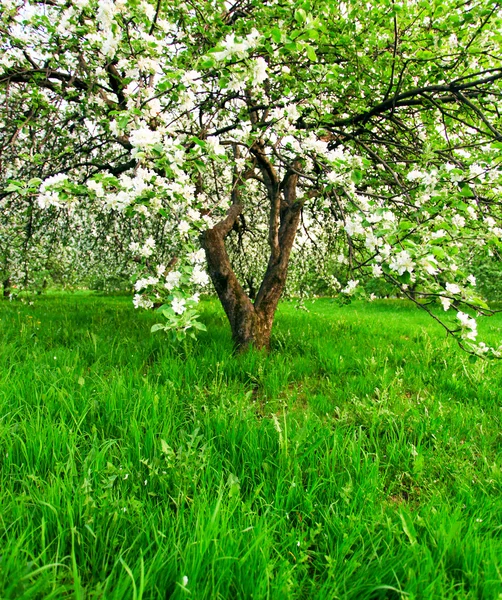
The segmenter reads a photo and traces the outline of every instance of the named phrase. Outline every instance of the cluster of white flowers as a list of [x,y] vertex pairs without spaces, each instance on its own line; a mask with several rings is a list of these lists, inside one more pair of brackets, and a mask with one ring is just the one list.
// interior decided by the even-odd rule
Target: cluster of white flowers
[[49,208],[51,206],[57,207],[61,207],[61,204],[58,192],[54,191],[45,191],[38,196],[37,201],[40,208],[45,209]]
[[341,290],[341,292],[348,295],[352,295],[355,291],[359,283],[359,280],[349,280],[347,283],[346,287]]
[[446,291],[450,292],[452,294],[460,294],[461,290],[459,286],[456,284],[450,283],[446,283],[445,286]]
[[105,194],[105,191],[102,183],[91,179],[89,180],[88,180],[86,185],[90,191],[94,192],[97,198],[103,198]]
[[411,171],[407,174],[406,179],[411,182],[416,182],[424,186],[431,191],[435,189],[439,181],[439,174],[438,169],[434,168],[427,172],[416,169]]
[[225,156],[226,152],[225,147],[222,145],[217,137],[209,137],[206,141],[206,145],[208,149],[213,155],[220,156]]
[[171,306],[173,310],[176,314],[181,315],[185,312],[186,308],[186,300],[183,298],[174,298],[171,303]]
[[135,308],[140,308],[149,309],[153,308],[154,304],[152,300],[146,296],[139,294],[135,294],[133,300],[133,304]]
[[394,271],[398,272],[398,275],[403,275],[405,271],[408,271],[410,274],[413,273],[415,267],[415,263],[408,252],[404,250],[393,256],[389,264],[389,268]]
[[198,264],[194,266],[194,268],[191,277],[191,281],[196,285],[200,286],[204,286],[208,285],[209,281],[209,276],[201,266]]
[[148,237],[145,241],[143,245],[141,245],[137,242],[131,242],[129,246],[129,250],[134,253],[136,253],[143,257],[148,258],[153,254],[156,245],[155,241],[152,237]]
[[264,82],[269,77],[268,72],[268,66],[266,62],[262,57],[258,57],[254,62],[253,79],[254,83],[258,85]]
[[167,275],[166,275],[164,287],[170,291],[174,289],[179,286],[181,280],[181,276],[182,276],[181,272],[177,270],[172,270],[174,271],[169,271]]
[[50,177],[44,180],[40,186],[40,192],[44,192],[47,188],[52,187],[68,180],[68,175],[61,173]]
[[129,136],[129,140],[133,147],[136,154],[140,151],[149,149],[153,146],[162,142],[162,136],[160,132],[150,129],[143,121],[138,128],[130,131]]
[[463,228],[465,226],[466,222],[465,218],[457,213],[453,215],[452,219],[452,223],[455,227],[459,228]]
[[478,334],[477,329],[477,323],[475,319],[470,317],[465,312],[459,311],[456,316],[460,322],[463,329],[462,338],[471,340],[475,341]]
[[158,277],[154,277],[152,276],[145,278],[141,278],[136,281],[134,285],[135,290],[138,291],[150,287],[148,286],[153,286],[157,285],[159,281]]
[[489,228],[489,231],[496,237],[502,240],[502,227],[498,227],[496,221],[491,217],[485,217],[484,221]]
[[188,256],[189,259],[191,263],[196,264],[200,264],[204,263],[206,259],[205,254],[205,252],[203,248],[202,248],[197,251],[191,252]]
[[178,230],[180,234],[184,235],[188,234],[191,228],[189,223],[186,220],[182,219],[178,225]]
[[249,53],[249,51],[257,47],[262,39],[262,35],[254,28],[245,38],[237,38],[234,33],[229,33],[221,44],[222,50],[211,53],[213,58],[218,61],[222,61],[228,58],[233,57],[241,59],[246,57]]
[[362,215],[356,214],[351,217],[347,218],[345,224],[344,228],[350,237],[358,234],[362,236],[365,232],[365,228],[362,224]]
[[[299,119],[301,115],[296,104],[288,104],[283,107],[277,107],[273,109],[270,114],[271,118],[277,121],[279,125],[282,125],[282,131],[286,132],[291,129],[292,134],[295,130],[290,126],[295,123]],[[291,140],[287,140],[286,143],[291,143]]]
[[56,189],[69,180],[67,174],[60,173],[45,179],[40,186],[39,190],[40,192],[37,199],[38,205],[43,209],[49,208],[50,206],[61,207],[62,205],[58,189]]
[[437,259],[431,254],[430,254],[420,260],[421,265],[425,271],[427,273],[431,275],[435,275],[439,272]]

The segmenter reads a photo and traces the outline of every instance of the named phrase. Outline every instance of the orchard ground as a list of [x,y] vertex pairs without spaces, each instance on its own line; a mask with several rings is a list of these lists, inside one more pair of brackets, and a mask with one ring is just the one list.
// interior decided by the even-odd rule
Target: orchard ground
[[[479,361],[473,364],[430,318],[402,300],[340,306],[327,299],[307,303],[308,313],[284,302],[279,309],[271,354],[253,352],[233,357],[229,329],[215,300],[202,303],[208,332],[177,346],[162,336],[148,334],[156,315],[134,312],[130,298],[98,297],[84,294],[38,297],[33,304],[0,303],[1,350],[0,355],[0,598],[148,599],[152,598],[359,599],[493,599],[502,598],[502,410],[502,363]],[[495,341],[502,337],[501,315],[479,325]]]

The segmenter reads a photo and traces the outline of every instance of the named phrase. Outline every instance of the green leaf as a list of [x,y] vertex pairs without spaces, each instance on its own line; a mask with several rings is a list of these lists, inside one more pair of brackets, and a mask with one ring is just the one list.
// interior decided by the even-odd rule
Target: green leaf
[[163,313],[163,311],[170,308],[171,307],[170,304],[164,304],[157,308],[157,312]]
[[476,196],[475,195],[472,190],[468,185],[465,185],[461,188],[460,193],[463,197],[471,198]]
[[402,283],[408,285],[411,281],[411,273],[410,275],[409,271],[406,271],[401,275],[397,276],[397,279]]
[[282,37],[282,33],[280,29],[276,27],[274,27],[271,32],[271,36],[273,41],[278,44],[281,42]]
[[165,329],[165,325],[160,323],[157,323],[152,326],[150,331],[153,333],[154,332]]
[[19,192],[23,187],[21,183],[10,183],[5,189],[6,192]]
[[306,14],[305,10],[300,8],[295,11],[294,16],[294,17],[297,22],[302,24],[306,22],[307,15]]
[[416,224],[412,222],[407,220],[402,220],[404,221],[400,221],[399,225],[399,229],[404,231],[412,229],[416,226]]
[[306,31],[306,35],[310,40],[317,41],[319,37],[319,32],[315,29],[310,29]]
[[215,66],[215,60],[212,58],[208,58],[206,57],[203,61],[202,59],[200,66],[204,69],[210,69]]
[[314,49],[311,45],[307,44],[305,44],[305,45],[307,56],[311,62],[317,62],[318,59],[316,53]]
[[446,253],[444,249],[438,246],[433,246],[432,248],[432,252],[435,257],[440,259],[444,259],[446,255]]

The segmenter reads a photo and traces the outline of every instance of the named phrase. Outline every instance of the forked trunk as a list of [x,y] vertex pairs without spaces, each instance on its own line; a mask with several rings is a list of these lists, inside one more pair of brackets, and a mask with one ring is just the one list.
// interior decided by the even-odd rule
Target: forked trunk
[[238,351],[243,351],[252,346],[258,349],[268,349],[270,344],[270,338],[275,311],[270,305],[264,310],[253,304],[234,274],[225,246],[223,238],[217,230],[213,229],[205,232],[202,239],[203,245],[206,252],[209,273],[227,317],[231,328],[233,341]]
[[258,349],[268,349],[276,309],[285,286],[289,260],[301,214],[301,203],[296,202],[296,187],[298,176],[296,170],[287,174],[281,185],[271,185],[270,195],[272,207],[271,212],[269,238],[271,253],[263,280],[253,303],[242,287],[233,270],[225,245],[225,240],[242,212],[243,207],[240,201],[237,185],[234,186],[233,203],[228,212],[226,218],[202,235],[201,241],[206,254],[208,271],[230,324],[234,342],[239,352],[252,346]]

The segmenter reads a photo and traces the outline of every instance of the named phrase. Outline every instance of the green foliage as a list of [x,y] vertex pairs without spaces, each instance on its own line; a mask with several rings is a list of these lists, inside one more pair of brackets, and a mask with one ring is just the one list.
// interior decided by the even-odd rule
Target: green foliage
[[474,264],[472,270],[477,280],[477,285],[480,291],[487,299],[495,301],[502,301],[502,260],[500,255],[496,255],[492,257],[486,257],[481,261],[476,261],[477,264]]
[[198,320],[200,316],[198,312],[192,309],[186,310],[180,315],[176,314],[173,310],[170,305],[163,305],[157,310],[166,320],[166,322],[153,324],[150,332],[164,331],[174,340],[180,341],[184,339],[188,336],[194,339],[196,338],[195,331],[206,331],[206,326]]
[[[501,592],[500,561],[502,550],[500,527],[502,472],[500,394],[502,374],[500,362],[471,363],[427,316],[402,301],[354,303],[342,308],[327,300],[306,303],[308,314],[286,303],[280,306],[271,354],[252,352],[234,358],[224,316],[213,301],[202,302],[203,317],[212,327],[195,342],[176,345],[146,333],[156,314],[135,314],[129,298],[97,299],[87,294],[43,296],[32,306],[14,301],[0,303],[0,328],[3,335],[0,356],[0,598],[5,599],[59,599],[64,597],[97,599],[212,598],[330,599],[496,599]],[[488,339],[500,337],[502,318],[497,316],[479,325]]]

